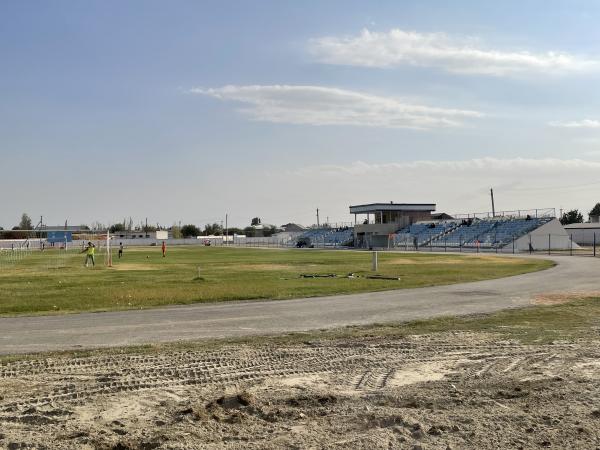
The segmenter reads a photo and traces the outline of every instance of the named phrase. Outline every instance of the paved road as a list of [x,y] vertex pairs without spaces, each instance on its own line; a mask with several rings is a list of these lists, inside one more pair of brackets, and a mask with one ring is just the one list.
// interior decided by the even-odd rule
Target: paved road
[[404,321],[446,315],[459,315],[488,312],[527,305],[535,294],[581,291],[600,291],[600,258],[562,256],[550,258],[559,263],[556,267],[540,272],[501,279],[438,287],[282,301],[248,301],[173,307],[159,309],[101,313],[88,313],[58,316],[0,318],[0,354],[22,353],[137,344],[208,338],[253,335],[338,327],[349,325]]

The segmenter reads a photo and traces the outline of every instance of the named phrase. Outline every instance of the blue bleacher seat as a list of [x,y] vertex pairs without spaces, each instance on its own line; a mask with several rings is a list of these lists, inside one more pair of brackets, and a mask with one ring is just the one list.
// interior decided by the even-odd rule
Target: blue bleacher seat
[[428,222],[418,222],[397,232],[394,237],[394,245],[414,245],[415,239],[418,246],[447,247],[468,247],[499,248],[509,244],[514,240],[538,228],[552,219],[548,218],[502,218],[477,219],[467,222],[452,221],[438,222],[433,226]]

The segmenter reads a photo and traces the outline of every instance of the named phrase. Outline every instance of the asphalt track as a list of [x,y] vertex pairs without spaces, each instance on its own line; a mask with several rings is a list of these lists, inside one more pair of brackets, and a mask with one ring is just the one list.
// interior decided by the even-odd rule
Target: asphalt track
[[600,258],[559,256],[555,257],[545,256],[557,262],[557,266],[543,271],[500,279],[436,287],[277,301],[245,301],[170,307],[158,309],[48,316],[0,318],[0,354],[10,354],[79,349],[212,338],[274,334],[286,332],[333,328],[342,326],[404,321],[448,315],[461,315],[492,312],[503,309],[526,306],[536,295],[562,293],[600,291]]

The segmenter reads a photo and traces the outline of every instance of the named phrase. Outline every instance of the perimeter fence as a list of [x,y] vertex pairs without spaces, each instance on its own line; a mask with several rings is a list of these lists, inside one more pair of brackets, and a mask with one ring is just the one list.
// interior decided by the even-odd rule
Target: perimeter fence
[[448,239],[440,238],[433,242],[418,244],[412,239],[407,239],[400,241],[390,241],[387,247],[381,247],[375,248],[369,245],[368,249],[415,252],[441,252],[514,254],[535,254],[581,256],[588,256],[593,257],[600,256],[600,233],[589,232],[585,236],[585,240],[582,235],[554,234],[531,234],[523,236],[513,236],[506,238],[501,242],[494,241],[490,242],[482,242],[477,240],[463,241],[459,239]]

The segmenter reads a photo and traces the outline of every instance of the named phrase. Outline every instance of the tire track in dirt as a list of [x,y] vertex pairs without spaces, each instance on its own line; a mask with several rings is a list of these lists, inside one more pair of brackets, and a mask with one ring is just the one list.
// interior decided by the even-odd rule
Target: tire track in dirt
[[274,348],[257,350],[228,348],[218,352],[177,352],[167,355],[118,355],[114,357],[94,357],[75,359],[46,359],[10,363],[0,368],[0,380],[13,379],[25,380],[43,378],[45,385],[42,391],[13,402],[0,404],[0,413],[32,405],[41,405],[63,402],[81,401],[95,397],[159,388],[175,388],[183,386],[225,386],[268,379],[314,375],[340,376],[345,379],[348,388],[360,391],[384,389],[402,367],[444,362],[448,367],[461,367],[463,378],[482,378],[538,366],[556,358],[555,353],[512,343],[503,343],[472,345],[451,345],[431,338],[428,342],[405,342],[349,346],[321,344],[279,350]]
[[[48,441],[49,448],[197,448],[197,438],[209,448],[262,448],[303,447],[313,435],[311,446],[378,448],[403,447],[403,442],[440,448],[440,435],[454,449],[473,443],[475,430],[480,448],[511,447],[517,437],[527,449],[542,442],[562,442],[547,431],[553,425],[563,434],[567,422],[571,440],[588,449],[598,396],[596,381],[600,375],[600,351],[597,346],[574,344],[523,345],[515,342],[500,342],[485,334],[453,333],[401,338],[369,338],[309,342],[284,346],[231,346],[212,351],[176,351],[151,354],[44,358],[6,363],[0,369],[0,448],[38,448],[32,443]],[[489,442],[485,439],[499,423],[513,431],[502,428]],[[221,440],[228,428],[227,441]]]

